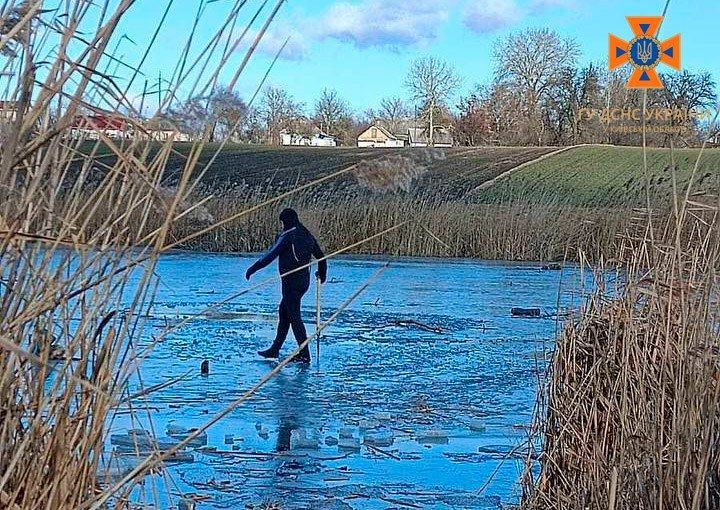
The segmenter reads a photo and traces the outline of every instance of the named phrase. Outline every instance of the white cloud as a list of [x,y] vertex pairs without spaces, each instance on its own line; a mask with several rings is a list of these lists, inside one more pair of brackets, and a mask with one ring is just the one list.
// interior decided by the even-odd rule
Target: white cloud
[[502,29],[508,26],[513,25],[522,19],[525,13],[517,4],[514,0],[471,0],[467,5],[464,14],[464,22],[466,26],[475,32],[480,34],[489,33]]
[[280,58],[286,60],[291,60],[296,61],[305,59],[309,52],[309,42],[304,34],[293,28],[288,27],[278,26],[267,31],[258,46],[258,52],[259,52],[271,58],[275,57],[282,47]]
[[343,1],[332,5],[317,25],[317,39],[329,38],[351,43],[360,48],[379,47],[398,47],[432,42],[437,37],[439,29],[449,18],[449,7],[456,2],[452,0],[417,0],[409,3],[405,0],[365,0],[354,3]]
[[491,33],[516,24],[530,14],[550,9],[571,8],[576,7],[576,0],[521,0],[473,0],[415,0],[411,2],[404,0],[341,0],[331,5],[325,12],[313,17],[295,17],[292,21],[272,25],[257,50],[273,58],[289,35],[290,39],[280,58],[287,60],[302,60],[309,55],[311,46],[326,40],[342,41],[363,49],[374,47],[396,49],[409,46],[427,46],[436,39],[442,26],[448,21],[453,10],[464,2],[463,22],[471,30],[480,34]]

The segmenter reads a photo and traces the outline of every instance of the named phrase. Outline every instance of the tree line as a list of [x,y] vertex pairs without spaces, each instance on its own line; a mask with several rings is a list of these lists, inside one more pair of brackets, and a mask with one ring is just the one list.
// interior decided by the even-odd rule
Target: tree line
[[450,63],[435,57],[427,56],[416,59],[411,65],[403,84],[407,96],[383,98],[377,106],[357,114],[336,90],[325,88],[310,107],[295,100],[287,90],[273,85],[264,89],[256,106],[250,106],[235,92],[221,87],[208,97],[193,98],[168,110],[165,115],[183,131],[195,136],[228,137],[238,142],[278,144],[283,131],[310,136],[316,129],[335,137],[341,145],[354,145],[357,135],[369,125],[379,125],[396,134],[404,133],[409,126],[418,126],[433,134],[439,127],[450,129],[458,145],[569,145],[581,143],[602,143],[639,145],[644,134],[631,126],[639,127],[638,116],[647,118],[646,140],[653,145],[697,145],[712,126],[707,116],[686,113],[715,109],[717,99],[716,84],[710,72],[659,73],[665,87],[645,92],[624,87],[631,73],[629,66],[610,72],[605,63],[581,63],[579,43],[548,28],[529,28],[498,40],[492,53],[493,75],[488,83],[477,85],[467,95],[456,96],[462,82],[459,73]]

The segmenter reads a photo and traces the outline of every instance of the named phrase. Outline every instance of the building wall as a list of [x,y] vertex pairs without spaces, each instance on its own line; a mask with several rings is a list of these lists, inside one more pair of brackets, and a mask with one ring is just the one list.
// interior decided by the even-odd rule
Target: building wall
[[382,141],[362,140],[358,139],[357,146],[360,148],[398,148],[404,147],[404,141],[400,140],[386,140]]
[[388,137],[384,131],[376,127],[370,127],[360,134],[357,139],[357,146],[362,148],[383,147],[404,147],[404,141]]

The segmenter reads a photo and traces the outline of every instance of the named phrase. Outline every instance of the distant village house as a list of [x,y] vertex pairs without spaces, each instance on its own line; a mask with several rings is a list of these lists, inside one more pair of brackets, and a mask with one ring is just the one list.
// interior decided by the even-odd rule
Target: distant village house
[[357,139],[357,146],[364,148],[370,147],[374,148],[387,147],[405,147],[405,141],[381,126],[374,125],[369,127],[360,134]]
[[280,133],[280,144],[283,146],[300,146],[323,147],[337,147],[337,140],[333,137],[319,130],[318,130],[311,136],[307,136],[285,130]]
[[10,101],[0,100],[0,121],[5,122],[13,122],[17,119],[18,111],[18,105],[16,101]]
[[447,148],[452,147],[454,142],[452,134],[447,128],[441,127],[435,127],[433,139],[434,144],[430,144],[429,138],[427,132],[427,128],[411,127],[407,129],[406,133],[402,135],[393,133],[381,126],[375,125],[369,127],[358,136],[357,143],[357,147],[372,147],[376,148],[385,147],[402,147],[406,146],[415,147],[427,147],[431,145],[440,148]]
[[192,141],[193,138],[189,134],[181,132],[169,120],[161,118],[152,118],[144,126],[144,130],[141,134],[141,139],[146,139],[163,142],[170,140],[181,142]]
[[113,113],[96,111],[92,113],[81,115],[77,115],[73,120],[70,131],[70,136],[75,139],[83,139],[96,140],[101,138],[100,133],[104,134],[106,137],[116,139],[130,138],[132,134],[132,130],[128,121],[123,117]]

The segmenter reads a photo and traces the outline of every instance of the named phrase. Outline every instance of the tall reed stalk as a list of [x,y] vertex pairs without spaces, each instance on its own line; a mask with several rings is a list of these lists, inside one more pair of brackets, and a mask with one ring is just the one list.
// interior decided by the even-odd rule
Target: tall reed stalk
[[[138,369],[135,349],[156,283],[153,271],[158,256],[172,246],[173,225],[196,208],[189,195],[203,173],[195,165],[206,141],[196,142],[184,159],[172,191],[162,188],[168,159],[173,150],[172,140],[151,149],[140,137],[116,141],[102,134],[95,145],[69,135],[76,118],[102,107],[108,116],[120,118],[141,132],[144,128],[138,111],[110,71],[121,67],[126,70],[126,93],[141,70],[115,55],[122,38],[116,29],[129,10],[140,7],[132,0],[90,2],[85,0],[61,1],[57,10],[44,10],[41,0],[0,2],[2,89],[3,110],[0,122],[0,433],[0,509],[86,509],[104,500],[126,509],[128,496],[141,479],[135,479],[107,494],[107,459],[104,452],[108,424],[121,402],[127,399],[127,380]],[[217,66],[217,42],[231,36],[244,1],[236,0],[223,27],[196,53],[194,33],[178,58],[184,64],[175,73],[162,103],[163,107],[180,94],[180,86],[190,80],[214,86],[231,50],[226,47]],[[145,48],[138,48],[141,64],[156,42],[155,36]],[[110,165],[95,156],[102,150],[115,154]],[[268,23],[278,10],[263,15]],[[158,34],[164,25],[165,16],[158,23]]]
[[720,287],[718,272],[720,265],[720,209],[717,197],[693,197],[692,178],[686,189],[676,189],[669,220],[662,220],[650,211],[637,223],[634,235],[623,236],[614,262],[597,268],[597,289],[590,296],[578,320],[568,323],[558,340],[547,377],[547,385],[539,389],[541,399],[534,432],[539,435],[542,446],[538,467],[529,454],[524,476],[524,509],[673,509],[706,510],[720,508]]

